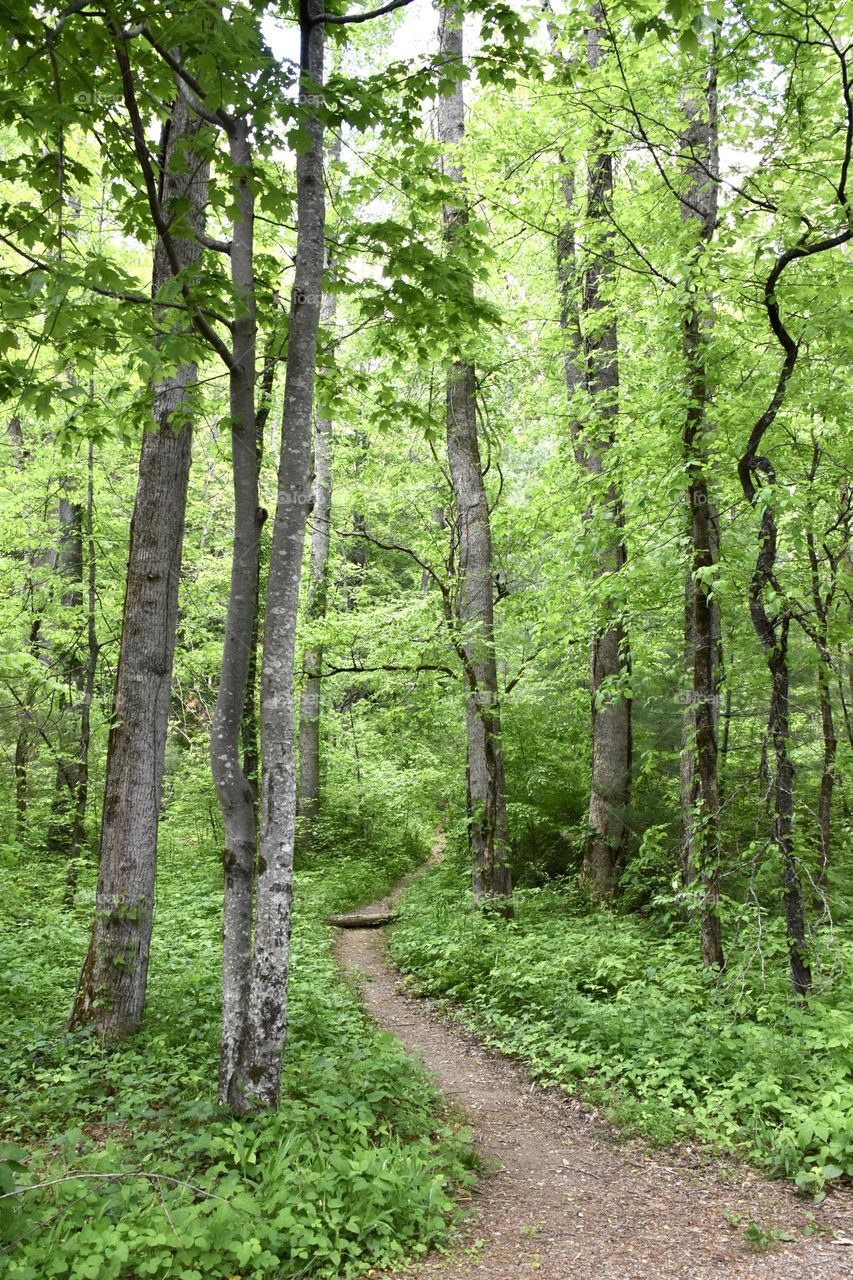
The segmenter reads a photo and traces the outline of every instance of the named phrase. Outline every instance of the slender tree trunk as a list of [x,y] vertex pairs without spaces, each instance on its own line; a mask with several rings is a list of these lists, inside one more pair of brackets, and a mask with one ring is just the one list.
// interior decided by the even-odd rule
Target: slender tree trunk
[[[32,708],[36,695],[36,683],[30,682],[22,700],[14,758],[16,838],[21,842],[28,833],[29,802],[29,769],[30,751],[33,734],[31,720]],[[36,609],[31,616],[28,647],[32,657],[38,660],[42,655],[41,635],[42,613]],[[28,593],[32,595],[32,580],[28,584]]]
[[[14,755],[15,833],[17,841],[22,841],[27,833],[29,798],[28,773],[30,732],[29,713],[33,692],[31,687],[25,694],[20,712]],[[15,414],[11,417],[7,426],[6,437],[16,469],[22,473],[30,452],[25,448],[19,415]],[[28,648],[34,655],[37,647],[40,624],[40,614],[34,613],[30,621]],[[29,598],[32,594],[32,581],[28,576],[24,592]]]
[[16,739],[14,758],[15,801],[15,834],[18,841],[22,841],[27,834],[29,798],[28,791],[28,760],[29,736],[25,715],[21,720]]
[[[699,910],[701,955],[706,967],[723,968],[724,961],[719,914],[720,884],[718,742],[721,630],[719,612],[708,577],[718,557],[715,511],[711,502],[707,474],[707,409],[706,342],[712,321],[711,300],[698,289],[689,289],[682,324],[682,340],[688,399],[683,431],[683,447],[688,479],[690,562],[686,583],[685,639],[690,695],[684,711],[681,792],[683,822],[682,861],[684,880],[689,886],[697,877],[703,893]],[[688,182],[681,218],[695,231],[696,241],[688,267],[688,278],[697,278],[696,259],[715,234],[717,215],[718,136],[716,75],[713,62],[708,72],[702,104],[684,97],[683,108],[688,124],[682,139]]]
[[[252,629],[250,655],[241,731],[241,739],[243,754],[243,772],[252,790],[257,824],[257,805],[260,771],[260,748],[257,692],[260,633],[260,607],[262,546],[259,540],[258,549],[258,584]],[[255,419],[255,439],[257,463],[259,476],[263,459],[265,431],[270,412],[276,365],[274,348],[276,336],[273,331],[264,358],[260,389]]]
[[[630,699],[617,690],[630,668],[627,634],[615,601],[605,592],[603,607],[604,621],[591,643],[590,670],[592,714],[592,778],[589,817],[589,834],[584,863],[584,876],[595,898],[607,897],[613,891],[626,854],[631,781],[632,732]],[[613,230],[613,161],[606,136],[598,131],[588,163],[587,218],[592,229],[593,249],[586,267],[583,298],[587,386],[595,407],[597,425],[583,437],[588,471],[602,477],[606,457],[614,442],[619,410],[618,344],[615,312],[607,297],[614,275]],[[627,559],[622,508],[614,483],[609,483],[598,510],[615,534],[594,572],[598,579],[621,572]],[[588,34],[587,58],[590,69],[595,71],[602,61],[603,7],[597,2],[591,8],[592,25]],[[615,686],[614,692],[603,692],[609,686]]]
[[[807,959],[805,914],[800,874],[793,843],[794,808],[793,801],[794,766],[790,754],[790,680],[788,658],[789,611],[771,617],[764,599],[764,591],[773,579],[778,547],[778,532],[772,502],[766,501],[760,523],[758,556],[750,584],[750,614],[767,660],[771,681],[768,734],[773,751],[774,766],[770,779],[772,806],[770,837],[780,856],[792,988],[797,996],[807,995],[811,987],[811,970]],[[760,474],[763,485],[776,485],[775,472],[768,458],[756,456],[755,450],[762,437],[754,427],[747,450],[738,467],[745,495],[753,506],[758,498],[753,476]]]
[[[300,700],[299,737],[299,791],[298,812],[301,820],[300,845],[307,850],[313,846],[314,826],[320,810],[320,727],[322,643],[316,640],[303,653],[303,687]],[[332,488],[331,461],[332,421],[323,417],[315,419],[314,438],[314,467],[310,572],[310,584],[307,608],[307,621],[315,626],[324,619],[328,593],[327,586]],[[335,294],[324,298],[322,322],[333,323],[335,312]]]
[[259,508],[255,400],[256,356],[256,315],[254,285],[254,195],[248,121],[237,117],[230,123],[229,142],[235,185],[235,213],[230,260],[233,286],[240,305],[234,320],[230,388],[234,529],[231,577],[219,691],[211,734],[211,765],[224,826],[223,1015],[220,1055],[220,1100],[232,1101],[232,1088],[247,1020],[252,947],[252,920],[257,831],[253,790],[241,764],[240,742],[256,621],[260,534],[265,513]]
[[[794,769],[790,754],[788,639],[791,610],[778,604],[785,596],[776,576],[778,530],[772,493],[778,481],[771,459],[759,452],[785,401],[788,385],[800,355],[800,346],[783,319],[780,302],[780,283],[790,265],[830,251],[849,241],[853,233],[849,225],[847,186],[853,136],[849,130],[835,189],[841,232],[834,234],[812,237],[810,222],[802,215],[803,224],[809,231],[779,251],[764,281],[763,300],[769,326],[783,354],[774,389],[765,409],[753,425],[738,465],[739,483],[750,506],[761,511],[758,552],[749,590],[750,616],[765,655],[772,680],[767,733],[773,744],[775,772],[772,782],[774,804],[770,835],[778,850],[781,863],[792,987],[796,995],[805,996],[812,985],[805,941],[805,916],[799,866],[793,844],[793,791]],[[844,78],[844,91],[849,109],[849,87]],[[769,587],[773,592],[769,600],[764,597]]]
[[[616,321],[608,296],[614,273],[612,234],[613,164],[606,133],[597,129],[587,160],[587,236],[591,247],[585,270],[581,269],[574,228],[576,192],[573,173],[566,171],[561,182],[567,218],[557,238],[557,268],[560,291],[560,320],[565,344],[564,373],[572,420],[571,427],[576,463],[600,483],[585,515],[585,524],[597,539],[593,576],[603,587],[602,614],[590,645],[591,745],[591,783],[583,877],[593,897],[602,901],[613,893],[626,854],[632,766],[631,700],[620,689],[630,670],[628,638],[618,605],[607,589],[609,577],[620,572],[627,561],[622,506],[614,483],[603,480],[608,454],[614,443],[619,411],[618,344]],[[596,2],[589,11],[590,25],[587,35],[587,63],[593,72],[602,64],[603,8]],[[582,391],[592,406],[595,422],[582,420],[575,398]],[[555,30],[549,30],[555,48]]]
[[[299,846],[308,852],[313,846],[315,824],[320,811],[321,670],[323,645],[314,638],[305,651],[302,664],[303,684],[300,700],[299,729],[299,785],[297,811],[300,821]],[[316,627],[325,617],[327,606],[332,493],[332,420],[316,415],[314,425],[314,463],[310,573],[306,614],[308,625]],[[323,297],[320,323],[333,329],[336,317],[336,293],[330,292]],[[329,150],[330,159],[335,162],[340,156],[340,140],[337,136]]]
[[[853,707],[853,647],[847,656],[847,675],[848,695],[850,706]],[[853,545],[848,544],[843,559],[846,575],[853,580]],[[848,505],[853,501],[853,486],[845,486],[845,500]],[[847,623],[853,629],[853,597],[847,613]],[[848,732],[851,748],[853,748],[853,733]],[[848,593],[852,598],[853,593]]]
[[[196,365],[184,364],[153,388],[153,427],[143,439],[131,533],[119,661],[108,750],[100,845],[100,863],[94,923],[70,1018],[72,1027],[93,1023],[101,1036],[110,1039],[133,1033],[140,1023],[144,1005],[153,918],[157,839],[177,616],[177,603],[191,446],[191,414]],[[179,200],[185,211],[170,233],[169,253],[161,235],[155,247],[153,291],[157,292],[179,270],[192,268],[200,261],[200,244],[193,234],[202,230],[207,193],[207,163],[186,163],[201,126],[180,98],[174,104],[166,148],[162,203],[167,211]]]
[[[853,648],[848,644],[840,655],[837,683],[840,705],[846,736],[853,751],[853,717],[850,712],[853,707]],[[853,484],[845,481],[841,495],[842,522],[845,533],[845,545],[841,555],[840,561],[847,579],[853,581],[853,543],[850,536],[851,516],[853,512]],[[845,593],[848,603],[846,614],[847,627],[853,632],[853,592],[848,588]]]
[[[494,633],[494,579],[490,518],[478,440],[475,370],[469,362],[454,359],[448,372],[446,395],[447,451],[455,505],[459,554],[457,620],[466,687],[468,833],[472,859],[473,901],[508,909],[511,888],[509,840]],[[452,148],[464,138],[464,100],[461,80],[456,80],[454,90],[438,103],[438,141]],[[449,254],[467,222],[463,172],[457,161],[445,159],[443,171],[459,185],[459,201],[444,208],[444,234]],[[441,12],[440,54],[446,61],[460,64],[463,58],[463,9],[447,5]]]
[[[823,748],[823,755],[817,814],[820,851],[820,865],[817,877],[817,885],[820,890],[825,888],[831,862],[832,831],[831,826],[832,807],[836,776],[837,738],[830,687],[830,675],[832,664],[829,642],[829,617],[837,586],[837,569],[840,557],[830,562],[831,580],[828,591],[824,594],[821,587],[820,563],[814,534],[810,529],[806,535],[810,572],[811,591],[815,620],[812,637],[818,655],[817,686]],[[820,451],[816,441],[814,445],[810,482],[814,482],[820,458]]]
[[64,476],[60,482],[63,489],[57,512],[57,534],[55,570],[60,582],[59,594],[63,625],[60,632],[57,665],[63,676],[65,687],[59,702],[60,719],[58,729],[59,756],[46,845],[52,853],[69,857],[76,802],[79,747],[79,734],[75,732],[75,712],[81,699],[85,676],[76,629],[82,604],[83,562],[83,507],[69,496],[70,480]]
[[311,142],[297,157],[297,250],[289,329],[277,502],[266,596],[261,694],[262,780],[254,944],[247,1019],[234,1076],[230,1082],[229,1100],[238,1110],[249,1111],[278,1104],[282,1050],[286,1033],[292,890],[292,869],[296,811],[296,741],[294,715],[296,626],[306,523],[311,496],[311,427],[324,261],[325,202],[323,166],[323,122],[310,108],[323,80],[324,24],[310,22],[321,11],[321,0],[307,0],[300,13],[302,43],[300,101],[305,111],[303,127]]
[[832,826],[831,821],[836,769],[837,741],[828,675],[822,658],[818,670],[818,696],[823,744],[823,758],[818,803],[818,827],[820,847],[820,867],[817,880],[819,886],[825,887],[831,863],[832,839]]
[[801,880],[793,845],[794,821],[793,793],[794,769],[790,754],[790,679],[788,657],[788,636],[790,619],[786,612],[779,623],[778,637],[769,657],[772,684],[770,730],[775,760],[774,785],[774,812],[770,833],[781,853],[783,894],[790,959],[792,986],[797,995],[807,995],[812,982],[811,970],[806,958],[806,925]]
[[96,614],[97,567],[94,534],[94,447],[90,438],[87,453],[87,487],[85,521],[86,561],[86,660],[84,665],[79,712],[78,749],[75,772],[74,810],[71,824],[65,894],[65,905],[72,906],[77,883],[78,868],[85,842],[85,826],[89,789],[89,753],[91,737],[91,715],[100,646],[97,639]]

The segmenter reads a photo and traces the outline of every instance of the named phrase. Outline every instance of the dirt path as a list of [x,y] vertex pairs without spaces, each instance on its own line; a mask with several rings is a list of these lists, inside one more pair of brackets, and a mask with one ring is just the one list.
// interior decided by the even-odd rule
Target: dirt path
[[[687,1148],[646,1153],[640,1144],[617,1142],[602,1123],[576,1101],[535,1085],[523,1068],[484,1049],[478,1040],[436,1014],[428,1002],[401,993],[398,975],[385,956],[385,929],[339,930],[336,952],[344,971],[364,975],[366,1005],[372,1017],[426,1064],[444,1095],[458,1105],[472,1124],[477,1148],[493,1172],[480,1183],[459,1242],[448,1257],[434,1257],[413,1267],[408,1275],[429,1280],[621,1280],[743,1280],[852,1280],[853,1244],[839,1243],[853,1237],[853,1196],[840,1192],[817,1209],[781,1184],[767,1182],[741,1167],[727,1168]],[[797,1239],[756,1255],[744,1242],[743,1231],[750,1222],[795,1235]],[[365,914],[387,910],[412,879],[410,875],[390,897],[365,908]],[[819,1232],[805,1239],[802,1232],[816,1223]]]

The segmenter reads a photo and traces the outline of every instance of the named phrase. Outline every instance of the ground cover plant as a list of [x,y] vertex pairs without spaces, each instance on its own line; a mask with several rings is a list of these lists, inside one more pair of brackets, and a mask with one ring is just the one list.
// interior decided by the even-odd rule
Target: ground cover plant
[[[694,943],[681,922],[629,918],[615,911],[596,911],[571,882],[518,890],[513,920],[471,912],[461,859],[452,857],[409,889],[391,939],[392,955],[420,993],[447,999],[493,1045],[526,1061],[538,1078],[595,1101],[618,1125],[663,1143],[693,1137],[714,1149],[730,1152],[819,1196],[832,1181],[853,1177],[853,1004],[848,983],[834,981],[805,1008],[792,1003],[783,975],[773,980],[774,958],[785,950],[782,931],[771,927],[761,943],[763,958],[749,954],[754,939],[732,955],[732,972],[720,978],[694,966]],[[845,934],[834,941],[836,965],[853,963],[853,944]]]
[[462,1135],[440,1106],[427,1079],[389,1038],[373,1029],[361,1012],[358,995],[339,978],[331,953],[326,911],[355,907],[384,890],[411,864],[411,851],[379,861],[339,855],[297,874],[291,1005],[292,1028],[280,1111],[239,1119],[217,1105],[209,1084],[216,1060],[220,1013],[217,948],[222,884],[212,849],[189,843],[166,854],[161,865],[150,1002],[143,1034],[106,1048],[92,1033],[65,1033],[63,1026],[83,948],[92,881],[88,875],[73,914],[62,908],[63,868],[5,849],[1,966],[3,1029],[0,1271],[15,1279],[137,1276],[180,1278],[362,1275],[367,1267],[399,1262],[445,1239],[454,1215],[453,1192],[470,1178],[471,1158]]

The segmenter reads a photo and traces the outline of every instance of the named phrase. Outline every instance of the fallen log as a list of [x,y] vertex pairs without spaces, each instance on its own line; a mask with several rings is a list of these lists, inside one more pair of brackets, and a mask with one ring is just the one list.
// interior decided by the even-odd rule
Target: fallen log
[[395,918],[395,914],[391,912],[384,913],[358,913],[328,916],[327,922],[336,927],[350,929],[373,928],[381,927],[390,924]]

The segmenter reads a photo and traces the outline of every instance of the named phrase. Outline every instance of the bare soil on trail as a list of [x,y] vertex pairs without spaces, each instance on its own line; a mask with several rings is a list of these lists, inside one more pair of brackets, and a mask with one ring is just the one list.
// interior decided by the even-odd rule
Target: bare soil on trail
[[[411,1055],[422,1060],[443,1094],[473,1127],[474,1143],[488,1170],[473,1194],[464,1226],[451,1252],[414,1264],[406,1274],[412,1280],[695,1280],[847,1280],[853,1279],[853,1194],[837,1191],[817,1208],[784,1184],[768,1182],[743,1166],[725,1164],[687,1146],[650,1152],[639,1142],[619,1140],[596,1115],[573,1098],[535,1084],[523,1067],[486,1049],[478,1039],[437,1013],[429,1002],[401,991],[399,975],[386,956],[384,928],[340,930],[335,948],[343,971],[363,980],[366,1008],[378,1025],[396,1036]],[[793,1241],[776,1243],[769,1252],[753,1252],[743,1236],[749,1224],[795,1236]],[[365,915],[389,910],[414,877],[410,874],[390,896],[365,908]]]

